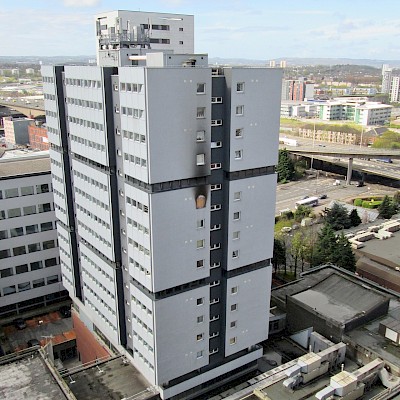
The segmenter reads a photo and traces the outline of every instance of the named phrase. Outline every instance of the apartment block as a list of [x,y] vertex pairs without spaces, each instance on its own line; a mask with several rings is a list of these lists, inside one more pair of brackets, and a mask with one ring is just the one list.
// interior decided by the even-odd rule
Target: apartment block
[[11,146],[18,145],[24,145],[29,144],[28,125],[34,121],[28,118],[13,118],[12,116],[3,118],[4,130],[5,140],[7,144]]
[[[282,73],[280,69],[235,67],[209,68],[207,55],[155,51],[151,50],[112,65],[100,55],[100,66],[43,66],[42,71],[53,180],[63,282],[73,300],[81,321],[118,351],[122,351],[165,400],[184,394],[189,398],[225,381],[252,370],[262,353],[260,343],[268,338],[268,325],[272,254],[281,85]],[[175,15],[149,13],[153,24],[158,18],[163,21],[182,23]]]
[[54,210],[50,168],[50,160],[48,154],[34,157],[16,157],[8,158],[6,154],[0,161],[0,317],[10,316],[54,303],[69,298],[61,282],[59,251],[57,243],[56,218]]

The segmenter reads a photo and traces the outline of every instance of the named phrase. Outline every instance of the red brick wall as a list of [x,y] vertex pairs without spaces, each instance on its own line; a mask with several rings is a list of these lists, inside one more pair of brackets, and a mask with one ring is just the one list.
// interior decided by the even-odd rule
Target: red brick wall
[[72,316],[74,329],[76,334],[76,340],[78,353],[79,353],[81,362],[84,364],[110,355],[106,348],[99,343],[95,337],[79,318],[76,312],[72,312]]
[[49,148],[48,138],[47,134],[47,130],[45,127],[37,126],[33,124],[28,126],[29,142],[31,148],[35,149],[44,150],[48,150]]

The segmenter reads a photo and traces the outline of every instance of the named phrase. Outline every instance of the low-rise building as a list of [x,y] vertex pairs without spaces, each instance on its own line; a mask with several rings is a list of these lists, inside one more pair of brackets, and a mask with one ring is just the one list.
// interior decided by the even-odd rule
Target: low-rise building
[[29,144],[28,126],[33,120],[29,118],[21,118],[5,117],[3,120],[4,125],[5,139],[6,143],[11,146],[16,145],[24,145]]
[[48,153],[44,154],[33,153],[27,157],[23,157],[13,154],[15,158],[8,157],[7,150],[0,160],[0,317],[13,315],[44,306],[69,298],[61,282],[60,261],[57,237],[50,168],[50,161]]
[[46,126],[39,121],[35,121],[35,122],[30,124],[28,127],[29,143],[31,148],[34,149],[45,150],[49,150],[49,144],[47,130]]

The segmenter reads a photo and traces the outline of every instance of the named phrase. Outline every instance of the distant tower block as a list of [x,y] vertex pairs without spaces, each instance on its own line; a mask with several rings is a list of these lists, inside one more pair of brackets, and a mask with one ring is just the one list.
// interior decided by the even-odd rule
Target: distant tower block
[[281,60],[280,63],[280,67],[282,68],[286,68],[287,64],[286,60]]
[[276,67],[276,61],[274,60],[270,60],[269,65],[269,66],[273,68]]

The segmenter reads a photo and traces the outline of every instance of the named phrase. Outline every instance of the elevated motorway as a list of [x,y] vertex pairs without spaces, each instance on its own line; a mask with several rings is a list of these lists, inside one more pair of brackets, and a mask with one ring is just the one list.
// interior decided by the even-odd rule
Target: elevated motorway
[[[285,148],[290,152],[297,155],[310,157],[310,158],[327,162],[333,164],[347,167],[347,184],[350,184],[353,168],[365,174],[376,175],[396,180],[400,180],[400,166],[397,162],[393,163],[388,162],[376,161],[377,160],[400,160],[400,150],[395,150],[379,149],[332,143],[320,142],[313,142],[313,140],[296,137],[299,146],[280,145],[281,148]],[[346,163],[343,159],[347,160]]]
[[0,100],[0,106],[4,106],[18,111],[28,117],[36,117],[40,115],[44,115],[45,114],[44,103],[43,101],[39,101],[34,103],[28,104],[26,102],[20,101],[15,101]]

